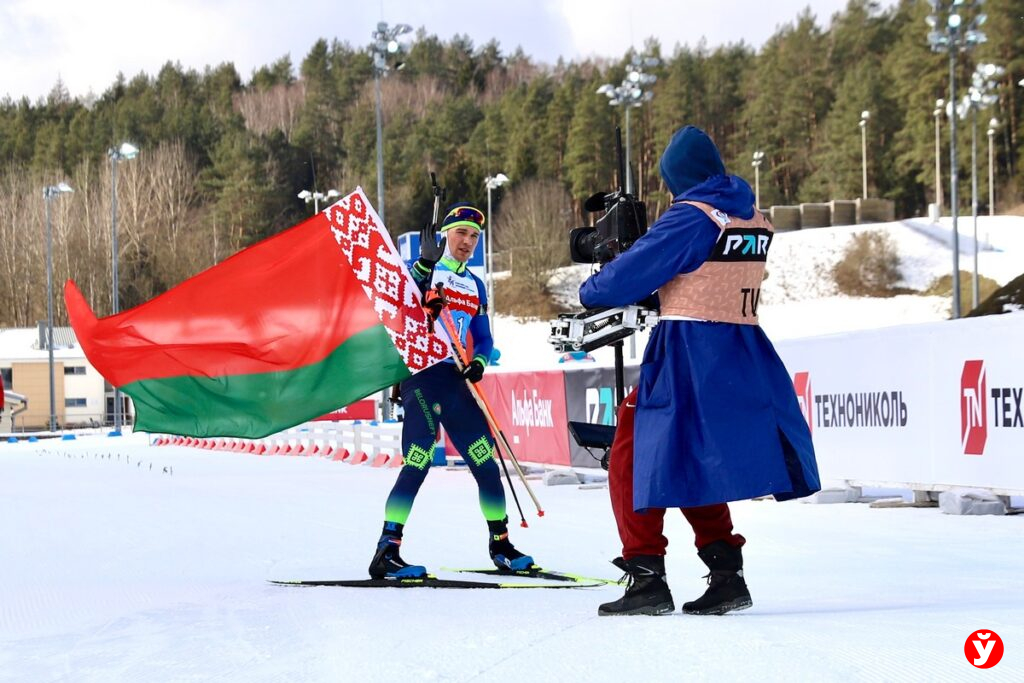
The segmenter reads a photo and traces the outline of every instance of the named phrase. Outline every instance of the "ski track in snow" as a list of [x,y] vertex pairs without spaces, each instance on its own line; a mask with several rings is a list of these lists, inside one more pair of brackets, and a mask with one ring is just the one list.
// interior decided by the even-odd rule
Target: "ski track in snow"
[[[755,607],[726,617],[596,617],[597,605],[621,596],[621,587],[555,591],[301,588],[270,585],[267,578],[363,577],[380,528],[383,504],[396,472],[308,458],[270,457],[146,445],[142,434],[116,441],[102,437],[0,446],[0,557],[0,681],[424,681],[821,680],[1024,680],[1024,597],[1020,581],[1024,517],[950,517],[931,509],[870,509],[863,505],[828,506],[750,501],[733,505],[736,528],[749,539],[744,558]],[[529,530],[512,525],[512,540],[548,568],[617,579],[618,571],[607,562],[620,552],[606,491],[544,486],[533,480],[548,515],[529,515]],[[428,566],[487,566],[486,533],[468,472],[432,471],[415,505],[402,555]],[[681,515],[669,512],[667,570],[677,606],[701,593],[704,573]],[[1007,644],[1004,660],[988,672],[973,669],[962,654],[967,635],[979,628],[995,629]]]

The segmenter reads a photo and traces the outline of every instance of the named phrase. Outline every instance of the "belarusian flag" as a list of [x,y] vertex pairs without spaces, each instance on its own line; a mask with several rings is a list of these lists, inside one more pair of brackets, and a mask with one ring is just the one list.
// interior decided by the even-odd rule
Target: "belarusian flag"
[[448,356],[447,341],[429,332],[418,289],[361,188],[330,207],[297,226],[250,247],[142,305],[106,318],[97,319],[72,280],[66,283],[65,298],[71,322],[88,360],[109,382],[134,399],[136,410],[136,429],[185,435],[260,437],[317,417],[400,381]]

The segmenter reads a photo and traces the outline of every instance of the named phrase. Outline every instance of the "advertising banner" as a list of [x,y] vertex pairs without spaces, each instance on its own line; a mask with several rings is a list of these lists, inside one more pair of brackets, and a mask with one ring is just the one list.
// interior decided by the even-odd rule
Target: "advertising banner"
[[570,465],[570,459],[566,421],[565,387],[560,370],[527,373],[487,373],[478,385],[483,391],[503,432],[508,439],[517,458],[521,461],[557,465]]
[[376,419],[376,401],[371,398],[361,400],[319,417],[315,418],[314,421],[368,420]]
[[933,367],[934,425],[933,445],[936,473],[942,477],[967,485],[1024,493],[1024,351],[1024,314],[1011,314],[948,322],[942,339],[933,339],[935,363]]
[[1020,351],[1024,337],[1024,315],[1004,315],[904,326],[783,342],[776,345],[793,378],[798,401],[811,428],[822,478],[904,486],[917,490],[940,490],[952,487],[979,487],[1007,493],[1024,493],[1024,420],[1021,416],[1024,376]]

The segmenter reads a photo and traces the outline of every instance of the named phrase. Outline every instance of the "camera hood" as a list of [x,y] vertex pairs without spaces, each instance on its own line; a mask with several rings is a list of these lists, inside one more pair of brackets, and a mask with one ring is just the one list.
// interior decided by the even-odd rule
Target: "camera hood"
[[585,200],[583,206],[584,209],[589,212],[595,212],[604,211],[607,207],[607,203],[606,201],[610,194],[617,194],[615,193],[597,192]]

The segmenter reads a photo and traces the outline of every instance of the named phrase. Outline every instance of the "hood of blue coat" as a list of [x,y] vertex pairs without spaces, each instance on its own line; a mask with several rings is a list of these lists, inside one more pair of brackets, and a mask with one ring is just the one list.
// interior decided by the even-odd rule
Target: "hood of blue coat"
[[748,184],[740,178],[727,175],[719,151],[708,135],[698,127],[688,125],[676,131],[661,157],[660,164],[660,174],[675,200],[689,200],[705,202],[731,215],[747,218],[753,215],[754,196]]
[[746,181],[737,176],[727,175],[716,175],[675,197],[674,201],[681,201],[686,200],[707,203],[728,214],[739,218],[748,219],[754,215],[754,192]]
[[660,161],[660,172],[662,177],[673,196],[677,196],[712,177],[726,173],[719,151],[708,135],[697,127],[688,125],[676,131],[665,150]]

